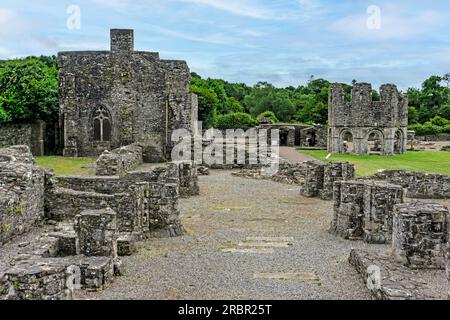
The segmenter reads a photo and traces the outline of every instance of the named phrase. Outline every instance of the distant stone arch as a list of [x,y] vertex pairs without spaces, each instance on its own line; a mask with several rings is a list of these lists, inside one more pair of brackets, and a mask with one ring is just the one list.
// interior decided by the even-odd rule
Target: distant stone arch
[[109,110],[105,107],[101,106],[96,108],[93,114],[92,120],[93,122],[93,140],[102,142],[107,141],[111,141],[111,135],[112,129],[111,116]]
[[354,151],[354,136],[351,130],[349,129],[343,129],[340,135],[340,148],[341,148],[340,152],[343,153],[353,153]]
[[384,135],[382,131],[378,130],[373,130],[369,132],[367,139],[368,153],[371,154],[375,154],[380,155],[384,154]]

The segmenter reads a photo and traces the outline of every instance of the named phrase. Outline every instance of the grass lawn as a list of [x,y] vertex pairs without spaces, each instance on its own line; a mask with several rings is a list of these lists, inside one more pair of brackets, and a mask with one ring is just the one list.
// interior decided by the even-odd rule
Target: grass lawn
[[64,175],[76,174],[83,175],[91,175],[95,174],[95,170],[86,166],[95,162],[96,158],[70,158],[58,156],[41,156],[36,158],[37,165],[43,168],[50,168],[54,170],[55,174]]
[[325,158],[328,154],[326,150],[301,150],[302,153],[312,156],[321,161],[347,161],[356,165],[357,176],[364,176],[373,174],[381,169],[400,169],[410,171],[417,171],[450,175],[450,152],[435,151],[407,152],[406,154],[391,156],[361,156],[342,154],[337,154],[333,155],[327,160]]

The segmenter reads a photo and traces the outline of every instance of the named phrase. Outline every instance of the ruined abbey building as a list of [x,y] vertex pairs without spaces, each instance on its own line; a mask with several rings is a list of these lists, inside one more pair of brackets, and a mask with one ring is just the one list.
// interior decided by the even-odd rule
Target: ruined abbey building
[[111,51],[94,51],[62,52],[58,54],[60,93],[60,118],[62,149],[63,155],[72,157],[85,156],[97,156],[105,150],[110,150],[137,142],[146,146],[144,151],[147,162],[162,162],[169,159],[172,143],[170,139],[173,130],[182,128],[191,131],[197,118],[197,103],[196,96],[188,91],[191,78],[189,69],[185,61],[161,60],[156,52],[134,51],[134,30],[111,29]]
[[358,83],[353,86],[350,102],[346,100],[346,94],[342,86],[335,84],[330,88],[329,97],[329,108],[328,151],[332,153],[349,153],[361,155],[373,154],[380,155],[391,155],[405,153],[407,148],[408,120],[408,100],[406,96],[399,93],[396,86],[391,84],[386,84],[380,87],[380,101],[372,101],[372,85],[365,83]]

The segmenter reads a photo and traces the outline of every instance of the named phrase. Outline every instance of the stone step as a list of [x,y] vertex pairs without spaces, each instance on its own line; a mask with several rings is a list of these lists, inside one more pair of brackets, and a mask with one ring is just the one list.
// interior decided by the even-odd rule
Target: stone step
[[220,251],[227,253],[241,253],[248,254],[246,253],[255,254],[273,254],[274,252],[274,250],[273,249],[265,248],[243,248],[241,249],[237,248],[225,248],[227,249],[223,249]]
[[256,273],[254,276],[255,279],[274,280],[286,280],[307,281],[314,281],[318,282],[319,281],[319,277],[314,273],[306,272],[292,272],[284,273],[278,272],[276,273]]

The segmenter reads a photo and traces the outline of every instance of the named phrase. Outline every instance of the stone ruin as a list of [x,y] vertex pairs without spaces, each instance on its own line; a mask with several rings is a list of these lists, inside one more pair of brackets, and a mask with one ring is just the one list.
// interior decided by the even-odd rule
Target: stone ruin
[[[450,279],[448,275],[449,265],[448,256],[449,240],[449,230],[448,226],[449,212],[447,208],[438,204],[419,202],[399,204],[394,207],[392,252],[385,254],[372,252],[364,250],[351,250],[349,261],[362,276],[364,281],[369,284],[368,287],[376,298],[386,300],[413,300],[436,299],[436,297],[428,285],[428,283],[417,274],[416,269],[447,269],[447,277],[450,289]],[[450,291],[448,296],[450,300]]]
[[436,299],[435,295],[428,285],[414,270],[421,269],[435,269],[442,270],[446,268],[450,288],[450,273],[449,210],[441,204],[411,200],[405,201],[405,189],[400,185],[390,183],[390,179],[384,180],[359,179],[334,182],[334,214],[330,230],[334,234],[350,240],[363,240],[367,243],[382,244],[390,244],[392,250],[385,254],[364,250],[351,250],[349,261],[361,275],[371,291],[377,299]]
[[36,167],[34,164],[34,160],[27,146],[16,146],[10,148],[0,149],[0,232],[0,245],[8,241],[16,236],[27,232],[35,223],[43,218],[44,214],[44,170]]
[[326,163],[318,161],[307,161],[299,163],[290,163],[282,161],[279,165],[278,171],[272,175],[264,175],[260,168],[241,169],[240,171],[232,173],[233,175],[246,178],[261,179],[269,179],[277,182],[289,184],[299,185],[301,195],[308,197],[319,197],[325,200],[332,200],[333,196],[333,186],[334,182],[344,180],[351,180],[355,178],[355,170],[354,165],[347,162],[334,162]]
[[444,269],[446,265],[446,260],[448,237],[448,227],[449,211],[445,206],[437,204],[429,203],[414,202],[395,206],[394,214],[394,229],[392,246],[395,259],[399,262],[411,268],[423,268],[427,269],[431,268]]
[[395,205],[404,202],[404,197],[403,190],[400,186],[389,184],[385,182],[378,182],[362,180],[355,180],[351,181],[345,181],[335,182],[334,187],[334,214],[332,224],[330,231],[335,234],[343,237],[347,239],[362,239],[366,242],[371,243],[390,243],[392,239],[393,219],[393,210]]
[[[44,231],[37,239],[20,245],[16,257],[11,260],[7,266],[0,264],[0,297],[4,299],[70,299],[72,294],[72,281],[78,279],[75,284],[86,290],[103,290],[118,275],[123,274],[123,266],[119,257],[134,253],[136,241],[143,240],[150,236],[164,237],[181,235],[184,231],[179,218],[178,201],[181,193],[185,196],[199,194],[196,167],[190,162],[172,162],[156,164],[143,164],[140,146],[135,145],[105,154],[116,154],[108,169],[107,156],[100,156],[97,162],[99,175],[93,176],[68,175],[60,176],[36,167],[28,146],[16,146],[0,150],[0,238],[3,244],[17,236],[26,233],[37,225],[44,225]],[[116,171],[118,163],[121,169]],[[106,173],[115,175],[102,175]]]
[[189,92],[191,77],[189,69],[185,61],[161,60],[156,52],[134,51],[134,30],[111,29],[111,51],[59,52],[58,57],[60,92],[60,128],[64,155],[73,157],[84,156],[97,156],[105,150],[110,150],[135,143],[141,143],[145,147],[144,154],[152,158],[150,162],[162,162],[170,160],[170,152],[173,146],[171,139],[172,132],[177,129],[185,129],[192,132],[196,132],[197,110],[197,97]]
[[361,155],[373,154],[378,155],[385,155],[402,154],[407,150],[408,120],[408,100],[406,96],[398,93],[396,85],[386,84],[380,87],[381,101],[373,101],[371,84],[364,83],[358,83],[353,86],[350,103],[346,99],[346,94],[341,85],[335,84],[331,86],[329,94],[329,106],[328,153],[349,153]]

